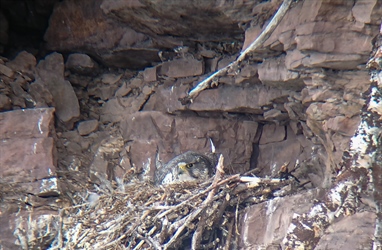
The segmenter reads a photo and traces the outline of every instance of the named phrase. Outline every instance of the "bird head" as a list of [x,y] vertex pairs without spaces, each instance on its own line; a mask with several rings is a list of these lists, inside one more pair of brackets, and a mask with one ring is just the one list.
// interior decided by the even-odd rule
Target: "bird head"
[[208,174],[208,169],[202,164],[198,162],[189,163],[181,162],[177,164],[178,171],[178,177],[180,181],[190,181],[206,179],[210,176]]

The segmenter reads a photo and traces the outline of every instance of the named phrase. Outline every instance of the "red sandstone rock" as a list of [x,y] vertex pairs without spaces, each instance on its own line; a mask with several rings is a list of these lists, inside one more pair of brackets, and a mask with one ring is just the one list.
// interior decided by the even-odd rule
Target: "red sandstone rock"
[[36,82],[40,82],[44,84],[52,95],[54,100],[54,104],[56,109],[56,114],[59,119],[70,127],[72,122],[79,117],[79,105],[78,100],[73,89],[69,81],[64,80],[64,64],[62,55],[57,53],[53,53],[48,55],[45,59],[40,61],[36,68],[38,76],[36,78]]
[[[377,0],[372,0],[365,2],[358,2],[354,6],[348,2],[341,1],[336,4],[320,0],[315,2],[310,1],[298,4],[287,13],[283,20],[264,45],[270,47],[278,41],[283,45],[285,51],[291,56],[288,51],[294,49],[296,45],[299,52],[295,51],[292,59],[288,59],[288,69],[304,66],[307,67],[321,67],[339,69],[354,69],[360,64],[364,63],[367,58],[372,45],[373,34],[377,32],[370,30],[376,30],[376,26],[369,24],[374,23],[375,15],[381,15],[381,4]],[[348,14],[354,12],[358,22],[348,22]],[[249,33],[247,40],[253,40]],[[256,26],[251,29],[256,31]],[[333,14],[327,15],[328,11]]]
[[253,27],[249,27],[245,32],[245,39],[242,50],[244,51],[252,42],[254,42],[261,32],[262,31],[259,26],[255,26]]
[[231,63],[236,60],[236,56],[228,56],[224,57],[218,61],[218,64],[217,69],[221,69],[227,66]]
[[[280,142],[275,142],[262,145],[259,145],[259,156],[257,162],[257,168],[261,169],[261,175],[277,176],[281,166],[285,163],[290,163],[290,168],[292,169],[297,159],[301,162],[305,160],[305,156],[302,154],[304,150],[300,142],[294,134],[292,130],[288,128],[287,132],[286,139]],[[307,145],[308,147],[312,145]]]
[[[159,140],[155,141],[147,140],[134,140],[130,145],[129,156],[130,154],[130,160],[133,164],[134,170],[138,173],[144,173],[144,178],[151,181],[154,181],[154,176],[156,168],[156,161],[158,146]],[[119,176],[123,178],[123,175]],[[165,164],[167,161],[162,163]]]
[[[233,39],[244,32],[239,28],[237,24],[249,20],[255,15],[252,10],[257,3],[249,3],[237,2],[233,3],[225,2],[218,4],[214,1],[193,2],[185,1],[174,1],[169,4],[164,5],[158,2],[145,3],[133,1],[103,1],[101,7],[108,16],[117,15],[122,22],[134,25],[138,31],[149,34],[159,40],[161,44],[167,45],[171,42],[178,41],[173,37],[187,37],[197,41],[215,41],[220,37],[229,37]],[[265,21],[277,8],[277,4],[267,2],[263,4],[265,12],[256,13],[257,15],[262,14],[262,17],[266,16]],[[192,21],[186,20],[182,17],[188,16],[191,13],[196,13],[193,16]],[[206,13],[212,13],[207,16]],[[214,28],[219,27],[219,29]]]
[[6,111],[11,109],[11,99],[7,96],[4,94],[0,94],[0,111]]
[[328,119],[327,123],[323,126],[325,130],[329,129],[333,131],[337,132],[343,135],[349,136],[353,136],[360,122],[360,117],[358,116],[351,118],[347,118],[343,116],[339,116],[332,118]]
[[146,66],[151,62],[155,61],[159,61],[158,50],[144,46],[150,38],[143,34],[135,31],[127,25],[106,17],[99,6],[104,2],[100,0],[79,3],[79,2],[70,0],[57,4],[50,19],[50,24],[45,34],[45,39],[50,50],[86,52],[88,54],[102,60],[105,64],[120,67],[140,68]]
[[299,73],[287,70],[285,63],[285,57],[283,56],[273,59],[266,59],[263,63],[259,65],[258,70],[259,78],[263,84],[274,87],[284,89],[288,89],[297,90],[301,89],[304,85],[303,81],[300,77]]
[[0,65],[0,74],[2,74],[10,78],[12,78],[14,75],[14,71],[10,68],[5,65],[1,64]]
[[130,92],[131,94],[132,88],[130,86],[129,87],[125,81],[121,86],[115,93],[115,97],[122,97],[128,95]]
[[268,124],[263,126],[262,134],[261,135],[259,145],[266,144],[273,142],[279,142],[284,140],[286,136],[286,132],[284,127],[283,126],[279,126],[275,124]]
[[147,156],[151,159],[150,165],[155,159],[155,153],[158,149],[159,159],[164,164],[177,154],[191,150],[199,151],[203,153],[207,153],[211,151],[209,140],[211,138],[218,152],[223,153],[225,157],[227,166],[231,166],[229,171],[241,171],[249,168],[249,163],[252,151],[252,144],[256,143],[255,138],[257,130],[257,123],[246,121],[241,122],[222,119],[211,119],[191,116],[181,117],[175,117],[164,114],[160,112],[138,112],[130,115],[121,122],[121,131],[125,141],[131,141],[131,152],[137,152],[138,148],[134,142],[137,141],[138,145],[150,145],[150,155],[144,154],[143,158],[134,158],[133,164],[138,164],[147,163]]
[[227,85],[201,92],[194,102],[187,107],[181,105],[178,98],[185,95],[184,94],[187,90],[187,86],[177,84],[172,86],[168,85],[160,85],[155,91],[155,95],[151,96],[147,103],[145,105],[144,110],[154,110],[174,113],[176,111],[181,110],[229,112],[245,112],[253,114],[261,114],[264,112],[260,107],[271,104],[274,100],[283,98],[288,96],[290,92],[285,90],[273,89],[270,91],[266,86],[252,86],[250,85],[245,87],[239,86],[233,86]]
[[284,121],[288,118],[288,114],[286,113],[281,112],[279,109],[272,109],[268,111],[265,111],[263,115],[263,116],[266,121],[275,122]]
[[329,227],[318,243],[315,249],[320,250],[329,249],[335,247],[343,249],[365,249],[372,245],[372,238],[374,234],[375,222],[375,214],[371,212],[365,212],[358,213],[341,219]]
[[255,84],[260,84],[261,82],[258,78],[258,69],[257,64],[246,64],[240,71],[240,73],[236,76],[235,77],[235,84],[244,84],[248,83]]
[[8,62],[6,65],[12,69],[16,72],[20,72],[21,73],[26,74],[29,76],[33,76],[37,62],[36,64],[36,58],[32,54],[25,51],[21,51],[13,60]]
[[241,227],[239,249],[254,249],[265,246],[268,247],[281,245],[282,241],[288,230],[293,218],[294,214],[298,214],[307,213],[313,204],[313,199],[317,197],[318,192],[315,190],[311,190],[302,194],[296,194],[292,196],[276,198],[266,202],[249,207],[246,211],[240,218]]
[[80,74],[89,75],[93,75],[97,73],[98,66],[97,64],[92,58],[85,54],[75,53],[76,54],[71,54],[69,55],[65,65],[66,68],[76,73]]
[[115,92],[118,88],[118,85],[109,85],[102,83],[101,83],[97,81],[93,81],[95,82],[90,82],[87,88],[86,94],[87,94],[90,96],[101,99],[101,100],[106,101],[112,98]]
[[80,135],[87,135],[93,132],[98,129],[98,120],[87,120],[89,121],[84,121],[79,123],[77,128]]
[[23,192],[27,193],[28,192],[37,195],[53,195],[59,193],[58,181],[55,172],[56,165],[55,150],[53,138],[32,138],[28,139],[24,138],[14,138],[0,141],[0,151],[2,156],[0,160],[0,165],[2,169],[0,176],[4,182],[15,183],[19,183],[22,187]]
[[179,59],[171,61],[165,62],[161,65],[161,66],[159,71],[161,75],[177,78],[181,77],[196,76],[202,75],[204,73],[203,62],[195,59]]
[[123,74],[118,74],[106,73],[101,76],[101,79],[102,83],[110,85],[114,85],[115,84],[121,79],[122,75]]
[[32,97],[35,103],[35,107],[37,108],[46,107],[53,107],[54,105],[53,97],[52,95],[43,83],[38,81],[36,83],[36,81],[29,85],[29,89],[28,92]]
[[40,109],[33,109],[19,110],[7,112],[0,112],[0,139],[25,138],[46,138],[51,136],[54,131],[54,108],[42,108]]
[[147,68],[142,72],[144,81],[147,82],[152,82],[157,81],[157,67],[150,67],[152,68]]
[[55,174],[56,162],[56,152],[54,142],[52,136],[54,132],[53,124],[54,120],[53,113],[54,109],[50,108],[48,109],[38,109],[20,110],[0,113],[0,139],[3,139],[0,143],[0,149],[1,155],[0,159],[1,177],[4,182],[15,183],[22,192],[28,192],[37,195],[57,195],[59,192],[58,181]]
[[4,180],[11,180],[14,182],[29,182],[52,176],[55,168],[53,156],[54,150],[53,138],[34,138],[28,139],[15,138],[1,141],[1,155],[2,153],[1,162],[1,178]]
[[111,99],[106,102],[102,107],[100,120],[104,123],[111,122],[118,122],[122,120],[127,116],[132,113],[140,110],[142,106],[147,100],[147,95],[142,94],[135,97],[134,96],[128,97]]

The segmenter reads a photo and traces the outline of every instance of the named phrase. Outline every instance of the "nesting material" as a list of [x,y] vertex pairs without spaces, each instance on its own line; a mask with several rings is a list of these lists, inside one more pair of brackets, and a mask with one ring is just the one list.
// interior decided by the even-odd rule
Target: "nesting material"
[[278,179],[260,178],[253,176],[240,177],[240,175],[224,176],[223,157],[220,156],[215,176],[205,183],[198,183],[188,182],[156,187],[144,182],[132,182],[124,186],[122,191],[108,191],[100,189],[87,197],[86,201],[64,209],[60,213],[60,223],[57,238],[51,243],[51,248],[68,249],[206,249],[233,249],[237,248],[239,232],[238,220],[240,212],[249,205],[267,200],[273,196],[275,190],[280,190],[290,184],[290,180],[282,181]]

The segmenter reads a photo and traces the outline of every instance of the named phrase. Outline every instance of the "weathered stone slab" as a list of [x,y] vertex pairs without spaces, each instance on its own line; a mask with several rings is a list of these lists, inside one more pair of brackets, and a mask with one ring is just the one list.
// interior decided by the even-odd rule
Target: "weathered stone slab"
[[[341,54],[366,54],[372,50],[372,39],[373,39],[370,35],[362,34],[358,32],[341,30],[341,32],[337,32],[321,34],[314,34],[315,27],[309,27],[310,32],[306,31],[305,27],[310,24],[302,25],[296,30],[298,36],[296,40],[297,42],[297,48],[301,51],[308,51],[306,50],[315,51],[320,53]],[[314,26],[318,24],[315,23],[310,23]],[[301,33],[307,33],[310,35],[304,35]],[[350,43],[346,41],[353,41]]]
[[343,116],[336,116],[338,117],[331,118],[325,123],[323,127],[325,131],[330,130],[337,132],[340,134],[347,136],[353,136],[360,123],[361,119],[358,115],[352,118],[347,118]]
[[109,85],[113,85],[115,84],[121,79],[122,75],[123,74],[106,73],[102,75],[101,78],[102,83]]
[[160,74],[165,75],[171,77],[181,77],[198,76],[203,74],[204,72],[203,65],[203,61],[200,61],[196,59],[177,59],[172,61],[164,62],[160,67]]
[[323,236],[322,236],[315,249],[319,250],[332,249],[372,249],[372,240],[374,236],[376,215],[373,212],[366,212],[357,213],[353,215],[343,218],[339,221],[328,227]]
[[147,82],[152,82],[157,81],[157,67],[149,67],[151,68],[147,68],[142,72],[144,81]]
[[59,194],[55,170],[56,168],[55,148],[53,138],[15,138],[13,139],[3,139],[0,143],[0,150],[1,154],[0,161],[0,178],[5,182],[14,183],[18,183],[25,193],[28,192],[37,195]]
[[73,121],[80,116],[79,103],[77,97],[69,81],[64,80],[64,65],[63,56],[58,53],[52,53],[38,63],[36,69],[38,77],[36,77],[37,81],[43,83],[47,87],[49,91],[52,95],[54,100],[54,105],[56,109],[56,114],[59,119],[63,122],[69,124],[69,127],[71,127],[69,123]]
[[87,120],[89,121],[84,121],[79,123],[77,129],[80,135],[87,135],[97,130],[98,126],[98,120]]
[[142,106],[145,102],[147,100],[147,96],[143,94],[138,95],[140,96],[125,97],[119,98],[119,97],[109,100],[102,106],[101,111],[101,115],[100,119],[102,123],[111,122],[118,122],[122,120],[130,114],[140,110]]
[[248,250],[251,249],[258,249],[265,246],[280,245],[287,232],[289,226],[292,221],[293,215],[296,213],[300,214],[308,212],[313,204],[313,199],[317,197],[317,190],[310,190],[303,193],[281,198],[279,197],[260,204],[254,205],[246,209],[245,213],[240,217],[240,237],[239,248]]
[[36,65],[36,59],[34,55],[25,51],[21,51],[12,61],[7,62],[7,66],[16,72],[19,72],[25,74],[27,72],[28,76],[32,76],[34,72]]
[[0,74],[4,75],[10,78],[12,78],[14,75],[14,71],[10,68],[5,65],[1,64],[0,65]]
[[270,105],[274,100],[286,98],[291,92],[287,90],[275,89],[269,89],[268,87],[259,85],[240,86],[225,85],[217,88],[202,91],[194,101],[194,102],[187,106],[183,106],[179,101],[178,98],[185,95],[187,91],[187,86],[178,84],[173,86],[165,85],[159,86],[155,91],[155,95],[151,96],[147,103],[145,104],[144,109],[148,111],[152,110],[168,112],[174,112],[180,110],[207,111],[228,112],[239,112],[257,114],[261,114],[264,112],[261,107],[265,105]]
[[[172,4],[167,5],[157,2],[146,3],[133,1],[129,2],[119,0],[115,1],[103,1],[101,7],[106,14],[110,16],[116,15],[125,23],[135,24],[144,21],[141,25],[136,25],[136,29],[141,32],[153,34],[160,38],[166,46],[177,37],[186,37],[194,41],[216,41],[220,38],[225,39],[229,37],[232,39],[243,32],[238,27],[238,23],[244,22],[244,20],[249,20],[254,16],[260,15],[271,16],[277,8],[275,4],[264,2],[261,9],[254,13],[253,10],[257,3],[255,2],[236,2],[232,3],[224,2],[217,4],[213,1],[204,1],[200,3],[185,1],[177,1]],[[183,16],[188,16],[193,21],[185,20]],[[168,38],[172,35],[172,41]],[[210,12],[214,14],[205,15]]]
[[[311,68],[320,67],[338,69],[357,69],[357,66],[366,62],[372,47],[374,37],[377,32],[379,23],[377,16],[381,16],[381,3],[375,0],[365,1],[358,1],[353,4],[347,1],[334,2],[320,0],[316,1],[308,1],[299,3],[288,11],[283,19],[284,21],[280,23],[270,37],[264,44],[265,47],[271,48],[276,44],[280,43],[286,52],[297,49],[294,54],[289,56],[287,67],[289,69],[301,68],[303,66]],[[250,28],[254,32],[248,32],[246,40],[251,40],[251,33],[256,33],[259,29],[258,25]],[[349,21],[348,16],[352,15],[355,21]],[[268,54],[272,51],[268,50]]]
[[54,108],[40,108],[32,109],[18,110],[0,113],[0,177],[3,182],[13,186],[19,195],[28,193],[40,196],[44,196],[59,195],[59,191],[58,180],[56,174],[56,150],[53,138],[54,132]]
[[285,163],[289,162],[292,167],[299,156],[302,152],[302,149],[300,143],[297,139],[289,139],[281,142],[270,143],[258,146],[260,152],[258,160],[258,168],[262,169],[261,174],[271,176],[277,176],[281,166]]
[[4,111],[12,109],[11,108],[11,99],[7,96],[4,94],[0,94],[0,111]]
[[11,178],[15,182],[24,182],[33,181],[37,179],[46,178],[52,176],[54,173],[54,166],[55,160],[53,156],[54,149],[53,138],[31,138],[29,139],[25,138],[21,139],[18,138],[14,139],[8,139],[0,141],[1,163],[1,171],[0,175],[3,180]]
[[66,69],[79,74],[90,75],[97,73],[98,66],[96,62],[89,56],[85,54],[78,53],[74,53],[69,55],[65,65]]
[[259,145],[266,144],[273,142],[279,142],[284,140],[286,136],[286,131],[284,126],[279,126],[275,124],[267,124],[263,126],[262,134],[261,135]]
[[137,32],[126,24],[111,18],[107,18],[99,6],[105,1],[101,0],[79,2],[70,0],[70,1],[61,2],[56,5],[51,16],[48,29],[46,30],[44,39],[47,41],[47,47],[53,51],[73,51],[86,53],[102,61],[106,64],[116,67],[120,67],[141,68],[150,65],[150,62],[159,61],[158,50],[153,47],[152,43],[150,38],[142,33]]
[[51,136],[54,129],[54,108],[39,108],[37,109],[29,109],[19,110],[4,112],[0,113],[0,139],[21,138],[45,138]]
[[350,70],[354,69],[359,65],[367,61],[368,56],[364,55],[354,54],[340,54],[328,53],[310,52],[308,57],[304,57],[302,60],[302,64],[306,67],[319,68],[321,67],[326,68],[330,68],[340,70]]
[[259,78],[263,84],[274,87],[282,89],[301,90],[305,86],[303,81],[300,77],[300,73],[288,70],[285,63],[285,56],[281,56],[277,58],[272,58],[264,60],[264,62],[258,66],[258,70]]

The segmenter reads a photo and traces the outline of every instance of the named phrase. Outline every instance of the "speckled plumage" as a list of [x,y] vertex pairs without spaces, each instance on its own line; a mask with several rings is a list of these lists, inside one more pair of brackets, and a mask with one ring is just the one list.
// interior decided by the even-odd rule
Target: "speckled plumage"
[[156,171],[155,180],[156,185],[173,183],[185,181],[204,180],[208,179],[213,175],[215,168],[216,162],[217,162],[215,154],[212,154],[208,156],[206,155],[191,151],[187,152],[177,156]]

